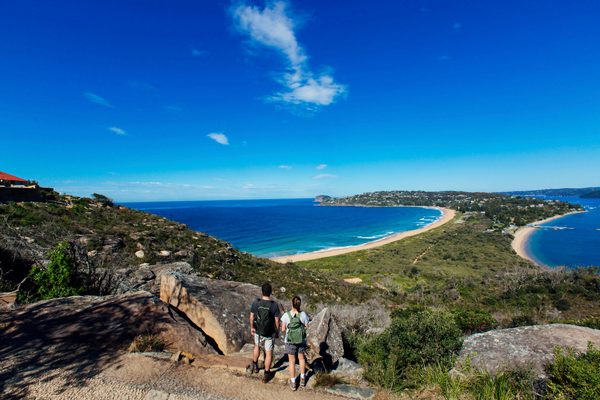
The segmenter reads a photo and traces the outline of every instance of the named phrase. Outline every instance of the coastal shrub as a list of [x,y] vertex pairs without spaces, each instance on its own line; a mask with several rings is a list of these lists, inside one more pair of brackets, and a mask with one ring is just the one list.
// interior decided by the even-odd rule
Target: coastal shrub
[[158,336],[151,332],[147,332],[146,334],[136,336],[130,346],[128,351],[135,352],[142,352],[161,351],[165,348],[166,344],[165,342],[161,340]]
[[560,320],[556,318],[548,322],[550,323],[558,323],[574,325],[586,327],[594,329],[600,329],[600,318],[592,316],[592,317],[581,319],[568,318]]
[[560,311],[568,311],[570,310],[572,306],[570,301],[566,299],[560,299],[562,300],[558,300],[555,304],[555,307]]
[[365,370],[364,377],[378,386],[391,389],[403,387],[410,383],[410,377],[416,369],[439,362],[447,362],[462,345],[459,329],[452,314],[446,312],[429,310],[417,312],[398,312],[401,316],[392,319],[391,326],[377,336],[366,341],[360,349],[358,359]]
[[550,378],[548,385],[549,389],[555,394],[562,395],[567,399],[572,399],[591,400],[600,398],[600,350],[594,347],[592,343],[588,341],[588,347],[586,352],[580,352],[571,348],[567,348],[565,354],[558,346],[554,350],[555,360],[547,365],[546,370]]
[[528,315],[521,315],[519,316],[513,317],[509,325],[509,328],[513,328],[523,326],[529,326],[536,325],[536,323],[532,316]]
[[29,273],[37,287],[37,294],[33,296],[33,299],[49,299],[77,295],[81,294],[83,290],[77,279],[77,269],[74,261],[69,252],[69,244],[66,242],[62,242],[52,250],[49,255],[50,262],[46,269],[36,265]]
[[458,326],[461,330],[463,334],[470,334],[489,331],[493,329],[498,325],[498,321],[488,312],[481,310],[476,310],[455,309],[452,312]]

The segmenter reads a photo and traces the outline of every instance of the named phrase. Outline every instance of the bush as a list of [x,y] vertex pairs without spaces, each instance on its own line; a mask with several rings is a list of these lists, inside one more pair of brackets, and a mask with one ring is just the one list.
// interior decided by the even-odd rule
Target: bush
[[558,300],[555,304],[555,307],[560,311],[567,311],[571,309],[571,303],[569,300],[565,299],[560,299],[562,300]]
[[458,326],[461,330],[463,334],[470,334],[489,331],[493,329],[498,325],[498,321],[491,315],[487,312],[482,310],[474,310],[454,309],[452,312]]
[[131,352],[143,352],[158,351],[162,351],[166,345],[157,335],[151,333],[147,333],[144,335],[139,335],[135,337],[132,343],[129,348]]
[[30,275],[37,288],[37,295],[32,296],[34,300],[58,298],[82,294],[83,290],[77,279],[77,271],[75,263],[69,252],[69,244],[66,242],[62,242],[55,247],[49,255],[50,263],[46,269],[36,266],[31,270]]
[[600,350],[596,349],[591,342],[588,342],[588,347],[587,352],[583,353],[577,351],[571,348],[567,348],[567,353],[563,354],[562,350],[558,346],[554,350],[555,360],[547,365],[546,369],[550,377],[548,385],[549,389],[556,394],[562,395],[569,399],[591,400],[600,398]]
[[534,320],[532,316],[526,315],[523,315],[519,316],[513,317],[509,326],[511,328],[513,328],[523,326],[529,326],[536,325],[536,323]]
[[[373,383],[386,388],[394,388],[405,386],[412,370],[423,366],[450,360],[453,353],[460,349],[462,342],[459,329],[453,317],[450,313],[438,311],[420,311],[422,312],[405,313],[406,317],[393,319],[391,326],[378,336],[367,341],[359,350],[359,360],[365,371],[364,376]],[[398,311],[395,315],[403,313]]]

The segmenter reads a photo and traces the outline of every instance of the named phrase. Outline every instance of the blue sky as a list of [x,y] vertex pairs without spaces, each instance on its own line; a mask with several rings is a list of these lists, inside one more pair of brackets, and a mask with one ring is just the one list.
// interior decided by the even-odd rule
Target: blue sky
[[98,191],[118,201],[191,200],[310,197],[321,194],[340,196],[379,190],[441,190],[500,191],[600,185],[600,1],[440,1],[428,0],[359,2],[338,1],[242,2],[212,1],[56,1],[0,2],[0,105],[1,171],[53,187],[62,192],[86,196]]

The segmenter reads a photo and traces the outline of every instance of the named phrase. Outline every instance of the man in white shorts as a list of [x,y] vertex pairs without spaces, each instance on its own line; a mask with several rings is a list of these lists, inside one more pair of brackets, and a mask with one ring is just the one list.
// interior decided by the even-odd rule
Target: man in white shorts
[[254,301],[251,306],[250,311],[250,317],[251,333],[254,337],[255,344],[253,354],[252,373],[258,373],[258,360],[260,352],[260,347],[264,346],[265,350],[265,372],[263,378],[263,383],[267,383],[272,377],[270,370],[272,361],[273,343],[274,338],[278,337],[278,333],[280,328],[280,313],[279,306],[275,301],[271,301],[270,297],[272,290],[271,286],[266,282],[262,287],[262,298]]

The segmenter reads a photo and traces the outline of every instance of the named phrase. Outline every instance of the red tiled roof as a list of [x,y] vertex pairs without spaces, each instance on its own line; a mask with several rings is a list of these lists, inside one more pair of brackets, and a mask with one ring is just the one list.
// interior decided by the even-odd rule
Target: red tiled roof
[[26,180],[4,173],[0,171],[0,180],[1,180],[20,181],[25,182]]

